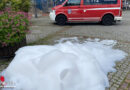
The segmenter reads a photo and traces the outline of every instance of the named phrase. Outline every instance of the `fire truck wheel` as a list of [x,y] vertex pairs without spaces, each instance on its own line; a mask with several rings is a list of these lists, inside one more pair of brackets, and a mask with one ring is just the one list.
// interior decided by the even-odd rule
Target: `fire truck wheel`
[[65,25],[65,24],[67,20],[66,16],[62,15],[58,15],[56,18],[56,21],[58,25]]
[[114,17],[111,15],[105,15],[102,20],[102,24],[105,25],[113,25],[114,23]]

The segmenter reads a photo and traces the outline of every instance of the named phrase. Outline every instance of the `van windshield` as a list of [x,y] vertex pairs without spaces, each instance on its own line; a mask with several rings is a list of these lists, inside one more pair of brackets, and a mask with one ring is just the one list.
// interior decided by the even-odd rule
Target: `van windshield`
[[60,5],[66,0],[56,0],[55,3],[55,5]]

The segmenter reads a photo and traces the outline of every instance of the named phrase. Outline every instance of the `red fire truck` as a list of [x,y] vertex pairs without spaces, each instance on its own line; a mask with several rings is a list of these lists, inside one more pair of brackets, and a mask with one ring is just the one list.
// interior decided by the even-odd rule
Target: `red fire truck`
[[62,4],[55,6],[50,13],[50,16],[51,20],[55,21],[57,24],[62,25],[63,25],[68,22],[74,22],[81,21],[79,22],[93,21],[100,22],[105,25],[111,25],[115,22],[117,21],[121,21],[122,19],[122,0],[65,0]]

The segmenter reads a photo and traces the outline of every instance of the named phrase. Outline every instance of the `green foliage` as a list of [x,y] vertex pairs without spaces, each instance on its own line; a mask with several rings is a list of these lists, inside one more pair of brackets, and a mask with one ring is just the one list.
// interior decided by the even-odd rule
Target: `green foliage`
[[26,34],[29,30],[28,25],[29,27],[29,21],[27,17],[27,13],[23,12],[19,12],[8,10],[9,11],[5,10],[7,11],[1,12],[0,17],[0,47],[4,46],[13,45],[15,43],[19,42],[25,38]]
[[0,0],[0,10],[2,10],[6,7],[7,1],[8,0]]
[[14,10],[17,11],[21,11],[28,12],[30,7],[31,1],[29,0],[0,0],[0,10],[4,10],[6,7],[10,7]]

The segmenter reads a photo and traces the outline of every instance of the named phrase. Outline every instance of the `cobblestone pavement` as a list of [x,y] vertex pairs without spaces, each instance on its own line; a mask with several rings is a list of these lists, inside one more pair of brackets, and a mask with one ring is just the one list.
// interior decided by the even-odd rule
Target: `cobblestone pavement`
[[130,90],[130,74],[129,72],[126,78],[125,78],[123,83],[120,85],[119,90]]
[[0,59],[0,72],[7,68],[7,67],[11,61],[13,59]]
[[116,67],[114,67],[118,70],[115,72],[109,73],[108,76],[110,84],[110,88],[107,90],[130,90],[130,44],[128,43],[118,43],[116,47],[117,48],[121,49],[122,50],[123,50],[128,53],[128,57],[125,58],[127,59],[122,60],[124,61],[118,62],[116,63]]
[[[118,70],[115,72],[110,72],[108,75],[108,76],[110,83],[110,87],[105,89],[108,90],[130,90],[130,12],[125,12],[124,15],[124,21],[121,22],[116,25],[110,26],[109,27],[100,25],[98,24],[69,24],[65,26],[60,26],[50,23],[50,22],[47,18],[36,20],[34,18],[33,22],[34,26],[31,27],[32,33],[28,35],[27,36],[28,42],[31,42],[32,45],[45,44],[52,44],[56,43],[53,41],[55,40],[66,37],[80,37],[84,39],[89,38],[95,38],[106,39],[110,39],[117,40],[118,42],[118,44],[114,47],[120,49],[128,53],[128,56],[123,60],[119,62],[116,62],[116,67],[114,67]],[[0,59],[0,72],[7,67],[11,60],[11,59],[8,60],[4,60]],[[126,13],[128,14],[125,14]],[[52,31],[53,30],[55,31]],[[35,43],[32,43],[33,42]]]

